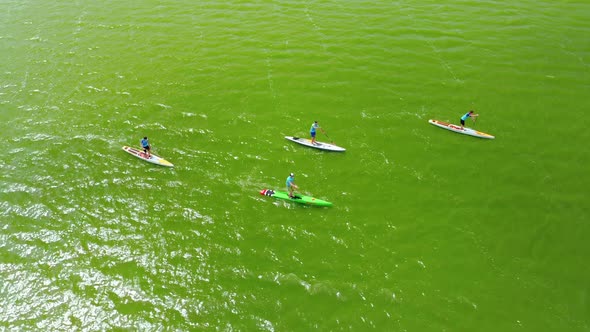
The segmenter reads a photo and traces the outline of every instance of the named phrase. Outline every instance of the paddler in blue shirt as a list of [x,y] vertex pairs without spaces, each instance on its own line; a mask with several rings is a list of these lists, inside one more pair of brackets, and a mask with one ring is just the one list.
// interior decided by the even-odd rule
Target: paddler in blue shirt
[[473,110],[470,110],[469,112],[463,115],[460,119],[461,125],[461,129],[463,129],[465,125],[465,121],[469,118],[471,117],[475,123],[475,117],[480,116],[477,114],[475,114]]
[[143,149],[147,159],[151,158],[151,155],[150,150],[151,150],[147,136],[141,140],[141,145]]
[[294,198],[293,193],[295,189],[298,189],[298,187],[294,182],[294,173],[290,173],[286,180],[286,185],[289,195],[290,198]]
[[325,131],[319,126],[318,121],[314,121],[314,123],[312,124],[310,129],[311,141],[312,144],[316,144],[316,130],[319,129],[325,134]]

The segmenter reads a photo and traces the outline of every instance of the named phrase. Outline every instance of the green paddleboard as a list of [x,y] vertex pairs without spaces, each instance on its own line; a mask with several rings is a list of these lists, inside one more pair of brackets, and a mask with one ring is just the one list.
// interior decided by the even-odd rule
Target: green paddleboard
[[332,206],[332,203],[319,199],[309,196],[301,195],[296,193],[293,198],[290,198],[287,192],[276,191],[269,189],[264,189],[260,191],[260,195],[268,196],[276,198],[303,204],[321,206]]

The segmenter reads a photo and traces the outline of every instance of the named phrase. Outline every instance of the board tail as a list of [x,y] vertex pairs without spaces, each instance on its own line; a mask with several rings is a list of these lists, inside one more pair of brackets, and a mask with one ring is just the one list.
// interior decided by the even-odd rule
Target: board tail
[[269,189],[264,189],[260,191],[260,193],[261,195],[270,196],[274,195],[275,192],[273,190]]

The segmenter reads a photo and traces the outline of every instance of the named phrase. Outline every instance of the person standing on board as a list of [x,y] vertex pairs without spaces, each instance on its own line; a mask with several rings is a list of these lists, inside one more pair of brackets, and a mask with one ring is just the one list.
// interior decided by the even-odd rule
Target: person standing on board
[[325,131],[319,126],[318,121],[314,121],[314,123],[312,124],[310,129],[311,141],[312,144],[316,144],[316,138],[315,140],[316,134],[316,130],[319,129],[325,134]]
[[475,121],[475,117],[479,116],[479,114],[475,114],[473,110],[470,110],[469,112],[465,114],[460,118],[461,128],[462,129],[463,129],[465,125],[465,121],[466,121],[468,117],[469,119],[470,117],[474,120],[472,121]]
[[295,189],[298,189],[298,187],[294,182],[294,175],[295,174],[291,173],[290,174],[286,180],[286,184],[288,192],[288,194],[290,198],[294,198],[293,193]]
[[141,140],[141,145],[143,149],[147,159],[151,158],[151,154],[150,150],[151,150],[147,136]]

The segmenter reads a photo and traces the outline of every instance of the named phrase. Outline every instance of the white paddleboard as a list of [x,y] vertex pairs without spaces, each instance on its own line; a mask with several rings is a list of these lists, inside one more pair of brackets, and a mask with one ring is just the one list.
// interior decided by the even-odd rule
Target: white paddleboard
[[331,151],[343,152],[345,149],[341,147],[332,144],[316,141],[313,145],[310,139],[295,137],[289,136],[285,136],[285,139],[289,140],[296,143],[310,147],[322,150]]
[[128,153],[136,157],[148,162],[159,165],[169,167],[173,167],[174,165],[166,160],[157,156],[153,154],[150,155],[150,158],[147,158],[146,154],[141,150],[136,148],[125,146],[122,149]]
[[486,139],[492,139],[496,138],[492,135],[472,129],[467,127],[461,128],[461,126],[456,125],[437,120],[430,119],[429,123],[439,127],[445,129],[458,133]]

